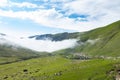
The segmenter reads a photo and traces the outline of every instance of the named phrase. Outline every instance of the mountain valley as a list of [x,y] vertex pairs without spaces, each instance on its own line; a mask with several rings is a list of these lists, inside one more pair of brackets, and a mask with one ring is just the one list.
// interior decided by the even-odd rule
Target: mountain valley
[[[65,48],[66,49],[61,49],[56,51],[48,52],[45,51],[43,52],[36,51],[22,46],[18,44],[14,43],[14,41],[9,41],[13,39],[11,39],[7,38],[7,34],[0,33],[0,80],[119,80],[120,78],[120,51],[120,47],[119,43],[120,39],[120,21],[118,21],[113,23],[106,26],[89,31],[83,32],[67,33],[66,31],[65,33],[49,34],[31,36],[27,37],[27,41],[28,40],[34,39],[36,41],[45,41],[60,42],[66,40],[75,39],[76,41],[74,46]],[[69,43],[65,42],[64,45]],[[25,39],[23,37],[21,41]],[[58,47],[58,45],[55,46]]]

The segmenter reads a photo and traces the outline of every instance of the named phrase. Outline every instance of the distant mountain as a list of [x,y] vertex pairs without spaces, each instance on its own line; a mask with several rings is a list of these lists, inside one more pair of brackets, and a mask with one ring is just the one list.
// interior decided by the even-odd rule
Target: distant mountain
[[47,40],[56,41],[60,41],[68,39],[73,39],[77,38],[80,33],[79,32],[71,33],[63,32],[65,33],[52,34],[45,34],[41,35],[29,36],[30,39],[41,40]]
[[0,36],[6,36],[6,34],[0,33]]
[[[118,21],[104,27],[98,28],[90,31],[79,33],[81,32],[70,33],[64,32],[66,33],[51,34],[37,35],[33,36],[29,36],[28,39],[43,40],[60,41],[68,39],[77,39],[78,45],[74,46],[76,47],[61,50],[53,52],[55,54],[70,55],[68,54],[77,55],[83,55],[97,57],[102,56],[106,57],[104,56],[120,57],[120,44],[119,46],[120,38],[120,21]],[[26,48],[21,47],[16,44],[10,42],[7,39],[8,36],[6,34],[0,33],[0,57],[13,57],[18,59],[24,59],[38,56],[37,52],[31,50]]]
[[109,57],[108,56],[116,57],[120,57],[120,43],[119,45],[120,41],[120,21],[116,21],[118,22],[115,22],[111,24],[104,27],[95,29],[90,31],[85,32],[79,35],[79,40],[78,43],[80,44],[75,47],[71,49],[71,48],[66,49],[54,52],[57,53],[64,55],[71,53],[72,54],[76,54],[89,56],[93,56],[95,57],[100,56],[104,57],[102,56],[107,57],[105,56]]
[[4,39],[2,38],[6,36],[6,35],[7,34],[0,33],[0,39]]

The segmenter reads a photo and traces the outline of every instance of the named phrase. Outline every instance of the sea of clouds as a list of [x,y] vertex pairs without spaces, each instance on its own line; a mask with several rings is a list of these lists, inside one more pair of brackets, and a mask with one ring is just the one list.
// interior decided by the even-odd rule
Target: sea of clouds
[[0,43],[3,43],[1,44],[6,43],[10,45],[14,45],[13,46],[19,45],[23,47],[31,49],[36,51],[40,51],[43,52],[41,51],[52,52],[58,50],[67,48],[71,48],[75,46],[77,44],[77,40],[75,39],[69,39],[61,41],[57,41],[56,43],[56,41],[46,40],[38,40],[26,38],[20,38],[8,36],[5,36],[0,39]]

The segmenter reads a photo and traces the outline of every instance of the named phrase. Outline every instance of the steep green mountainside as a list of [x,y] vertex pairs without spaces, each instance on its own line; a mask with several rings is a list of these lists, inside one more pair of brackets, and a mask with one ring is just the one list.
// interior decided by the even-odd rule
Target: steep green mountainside
[[82,46],[80,52],[81,52],[85,53],[89,55],[89,54],[92,55],[96,55],[101,56],[99,55],[108,56],[120,56],[120,47],[119,43],[120,39],[120,21],[118,21],[114,23],[102,28],[97,29],[87,32],[83,35],[81,36],[81,40],[85,40],[86,38],[87,42],[89,40],[93,40],[93,42],[96,38],[97,39],[99,40],[95,42],[96,43],[90,44],[88,43]]
[[[69,37],[69,39],[73,38],[78,39],[78,45],[74,46],[76,47],[61,50],[53,52],[54,56],[53,55],[51,56],[43,57],[34,59],[24,60],[25,59],[36,57],[37,57],[41,56],[36,53],[38,52],[31,51],[31,50],[20,47],[16,47],[9,45],[0,45],[0,80],[119,80],[120,78],[120,57],[120,47],[119,43],[120,37],[120,21],[118,21],[105,27],[99,28],[91,31],[80,33],[75,34],[73,33],[75,35],[70,35],[73,37]],[[20,59],[24,61],[20,61],[13,63],[9,63],[10,60],[14,60],[12,61],[18,60]],[[5,64],[4,65],[5,61],[10,64]],[[91,56],[94,58],[89,58],[89,56]],[[105,58],[98,58],[101,57],[107,57]],[[44,52],[45,56],[47,53],[45,54]],[[87,55],[88,57],[88,58],[86,57]],[[65,35],[60,35],[63,36]]]
[[112,57],[116,56],[119,57],[120,55],[120,43],[119,45],[120,37],[120,21],[118,21],[116,22],[104,27],[96,29],[86,32],[83,33],[79,35],[79,39],[80,38],[78,42],[80,44],[78,45],[74,48],[70,49],[66,49],[55,52],[57,53],[64,54],[68,53],[72,53],[83,54],[89,56],[108,56],[106,57],[110,56]]

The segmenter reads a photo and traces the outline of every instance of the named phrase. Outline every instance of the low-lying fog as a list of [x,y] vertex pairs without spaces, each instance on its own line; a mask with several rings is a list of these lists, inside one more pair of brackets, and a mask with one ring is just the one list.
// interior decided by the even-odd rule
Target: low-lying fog
[[[26,38],[21,39],[19,38],[7,36],[5,37],[4,38],[8,41],[5,41],[9,44],[10,44],[14,45],[17,44],[24,47],[34,50],[39,51],[45,51],[50,52],[62,49],[74,47],[77,43],[77,40],[75,39],[71,39],[60,41],[54,42],[56,41],[46,40],[38,40]],[[2,42],[1,40],[0,42]],[[3,42],[5,42],[4,40]]]

